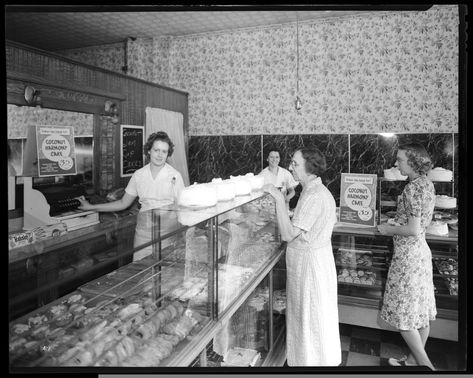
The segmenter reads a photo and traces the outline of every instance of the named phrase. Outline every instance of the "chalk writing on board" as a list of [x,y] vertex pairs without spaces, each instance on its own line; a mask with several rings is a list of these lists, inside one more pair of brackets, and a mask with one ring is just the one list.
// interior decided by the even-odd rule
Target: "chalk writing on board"
[[121,176],[128,176],[143,166],[143,146],[144,127],[140,126],[128,126],[122,125],[121,136],[121,143],[122,165]]

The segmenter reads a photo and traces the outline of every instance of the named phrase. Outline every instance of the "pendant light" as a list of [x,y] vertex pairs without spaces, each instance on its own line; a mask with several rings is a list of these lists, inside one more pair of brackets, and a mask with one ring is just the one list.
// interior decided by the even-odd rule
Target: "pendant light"
[[296,38],[296,94],[295,107],[298,112],[302,107],[302,103],[299,97],[299,31],[298,18],[298,14],[296,11],[296,29],[297,33]]

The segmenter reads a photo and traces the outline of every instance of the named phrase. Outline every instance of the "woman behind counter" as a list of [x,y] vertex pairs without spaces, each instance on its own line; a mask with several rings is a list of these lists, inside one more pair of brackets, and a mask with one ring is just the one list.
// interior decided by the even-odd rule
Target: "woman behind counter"
[[275,148],[270,148],[267,158],[268,163],[268,167],[264,168],[259,174],[265,178],[265,184],[272,184],[278,188],[280,188],[284,196],[288,208],[290,200],[294,197],[295,193],[295,187],[299,184],[294,179],[291,173],[287,170],[279,166],[280,160],[280,155],[279,151]]
[[[122,198],[116,201],[100,204],[91,204],[82,197],[78,198],[81,203],[80,210],[95,210],[101,212],[112,212],[124,210],[130,206],[138,196],[141,206],[137,221],[134,242],[134,248],[145,243],[151,241],[151,219],[149,213],[144,213],[145,211],[167,205],[172,203],[179,198],[180,193],[184,187],[184,183],[181,175],[177,170],[167,163],[167,158],[171,156],[174,149],[174,145],[168,135],[164,132],[160,131],[150,135],[144,147],[145,153],[149,160],[148,164],[134,172],[125,190],[125,193]],[[151,246],[140,250],[133,255],[133,261],[139,260],[151,254],[152,249]]]
[[398,148],[396,164],[402,175],[408,176],[409,182],[405,187],[399,199],[395,222],[400,225],[379,224],[378,229],[382,234],[393,235],[394,248],[392,261],[388,273],[382,308],[380,314],[381,318],[399,331],[409,347],[411,354],[400,359],[389,358],[388,363],[393,366],[423,365],[435,370],[425,351],[425,345],[430,331],[430,321],[435,319],[436,311],[432,270],[432,260],[431,251],[425,239],[425,230],[431,221],[435,203],[435,190],[433,184],[427,177],[427,172],[432,166],[430,158],[424,147],[418,144],[405,144]]
[[286,288],[287,296],[286,319],[287,325],[286,330],[287,362],[288,366],[338,366],[341,362],[341,349],[338,319],[337,292],[337,277],[331,242],[332,231],[336,220],[336,205],[333,196],[322,183],[320,176],[326,169],[325,157],[319,150],[301,149],[294,153],[290,168],[294,178],[300,182],[303,188],[291,222],[287,212],[283,194],[272,185],[265,186],[265,190],[275,198],[277,218],[282,239],[288,242],[286,254],[287,276]]

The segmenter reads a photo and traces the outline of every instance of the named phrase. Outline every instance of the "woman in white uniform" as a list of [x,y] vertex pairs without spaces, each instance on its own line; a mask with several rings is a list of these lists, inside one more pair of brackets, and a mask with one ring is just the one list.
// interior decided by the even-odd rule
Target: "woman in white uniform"
[[279,228],[283,240],[288,241],[286,255],[287,275],[286,290],[287,296],[286,319],[286,340],[287,362],[288,366],[338,366],[341,362],[341,348],[338,319],[337,292],[337,277],[331,242],[332,229],[336,221],[336,207],[334,198],[327,188],[323,185],[320,176],[326,169],[325,157],[318,150],[302,149],[294,153],[290,168],[295,179],[302,184],[303,189],[291,222],[286,210],[284,196],[272,185],[265,186],[265,190],[274,197]]
[[268,167],[264,168],[261,172],[260,175],[264,177],[265,181],[265,184],[271,184],[280,189],[284,196],[287,206],[289,206],[289,201],[294,197],[295,193],[295,187],[299,184],[294,179],[291,173],[287,170],[279,166],[280,160],[280,155],[279,151],[275,148],[270,148],[267,159],[268,163]]
[[[142,245],[151,240],[151,213],[146,211],[152,209],[171,204],[177,200],[184,186],[183,178],[179,172],[167,163],[167,158],[171,156],[174,149],[174,145],[168,135],[164,132],[156,132],[149,136],[144,148],[146,155],[149,160],[148,164],[134,172],[125,190],[125,193],[122,198],[116,201],[100,204],[91,204],[82,197],[78,198],[82,204],[78,209],[87,210],[93,210],[101,212],[112,212],[124,210],[130,206],[134,201],[136,197],[139,197],[139,202],[141,206],[137,221],[134,242],[135,247]],[[151,254],[152,248],[149,246],[135,253],[133,257],[134,261],[139,260]]]

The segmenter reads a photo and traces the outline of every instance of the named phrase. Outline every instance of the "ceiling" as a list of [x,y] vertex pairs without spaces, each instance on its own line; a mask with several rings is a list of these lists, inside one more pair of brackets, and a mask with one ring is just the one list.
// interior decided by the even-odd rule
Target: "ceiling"
[[121,7],[117,10],[106,6],[94,7],[67,6],[55,7],[31,7],[7,6],[5,14],[5,35],[6,39],[36,47],[48,51],[57,51],[123,42],[129,37],[142,38],[164,36],[177,36],[280,24],[306,21],[330,17],[335,17],[368,12],[361,9],[336,10],[333,5],[329,11],[327,7],[315,10],[311,8],[302,10],[286,7],[268,10],[261,7],[254,9],[229,7],[216,11],[206,9],[202,11],[191,10],[175,11],[175,9],[150,7]]

